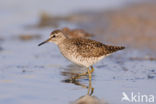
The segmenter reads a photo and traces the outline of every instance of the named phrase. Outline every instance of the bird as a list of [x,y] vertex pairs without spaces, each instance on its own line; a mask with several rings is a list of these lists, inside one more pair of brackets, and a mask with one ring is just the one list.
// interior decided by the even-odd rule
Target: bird
[[97,63],[97,62],[101,60],[105,57],[109,55],[114,52],[121,50],[125,48],[124,46],[118,46],[106,45],[100,42],[94,40],[83,38],[68,38],[62,31],[58,29],[59,30],[55,30],[50,33],[50,37],[46,40],[37,45],[40,46],[48,42],[51,42],[57,45],[62,55],[70,61],[78,65],[83,66],[87,68],[87,71],[85,73],[81,73],[77,76],[71,79],[73,79],[74,80],[81,76],[89,75],[88,76],[90,81],[92,78],[92,74],[94,70],[93,65]]
[[60,30],[70,38],[88,38],[93,36],[93,34],[87,32],[82,29],[71,29],[67,27],[65,27]]

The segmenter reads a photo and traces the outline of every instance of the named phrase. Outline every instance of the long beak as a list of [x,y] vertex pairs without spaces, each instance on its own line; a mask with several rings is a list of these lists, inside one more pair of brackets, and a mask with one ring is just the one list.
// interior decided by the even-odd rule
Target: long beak
[[37,45],[40,46],[50,41],[51,38],[48,39],[44,41]]

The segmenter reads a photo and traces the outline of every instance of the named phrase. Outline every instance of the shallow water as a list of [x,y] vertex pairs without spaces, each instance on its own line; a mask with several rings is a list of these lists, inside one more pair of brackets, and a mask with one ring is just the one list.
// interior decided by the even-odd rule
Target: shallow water
[[[37,46],[40,42],[47,38],[49,33],[52,31],[52,28],[34,29],[28,29],[24,28],[25,24],[21,26],[21,21],[18,21],[15,26],[6,26],[7,28],[0,30],[2,35],[0,37],[4,40],[0,40],[0,58],[0,104],[49,104],[68,104],[85,97],[82,97],[88,93],[88,88],[94,88],[94,93],[90,96],[94,96],[98,101],[103,103],[107,102],[110,104],[124,104],[127,102],[121,102],[122,92],[125,92],[129,95],[132,91],[136,94],[140,93],[143,94],[148,94],[156,95],[156,82],[156,61],[144,60],[130,60],[131,57],[142,57],[146,56],[147,52],[142,51],[134,49],[126,49],[122,51],[115,53],[101,61],[94,66],[95,70],[93,74],[93,79],[90,83],[87,78],[88,77],[83,77],[75,82],[69,82],[68,80],[72,75],[72,73],[80,73],[85,71],[86,69],[75,65],[71,63],[67,60],[61,55],[57,46],[51,43],[46,44],[41,47]],[[30,34],[41,34],[41,39],[35,39],[25,41],[20,39],[19,39],[18,35],[23,33]],[[66,23],[63,24],[66,25]],[[96,39],[96,37],[93,38]]]
[[[83,86],[88,86],[89,80],[85,77],[78,80],[81,85],[72,83],[64,83],[63,80],[70,78],[71,74],[65,75],[61,73],[68,72],[77,73],[82,72],[86,69],[80,68],[74,65],[64,58],[60,53],[58,49],[55,45],[50,43],[38,48],[37,44],[41,41],[40,40],[36,40],[25,42],[18,40],[7,40],[1,45],[5,48],[0,52],[0,58],[1,62],[0,67],[0,99],[0,103],[11,104],[21,104],[27,103],[32,104],[36,103],[40,104],[44,103],[49,104],[51,103],[56,104],[73,102],[80,97],[87,94],[87,88],[83,88]],[[156,61],[135,61],[129,60],[129,57],[140,55],[140,52],[134,51],[130,55],[128,50],[124,50],[116,53],[106,58],[100,62],[95,65],[95,71],[93,74],[92,86],[94,89],[93,95],[102,100],[110,103],[111,104],[122,104],[126,103],[121,101],[122,92],[130,93],[131,92],[146,94],[156,94],[154,91],[156,87],[155,81],[156,79]],[[83,69],[82,71],[79,69]]]

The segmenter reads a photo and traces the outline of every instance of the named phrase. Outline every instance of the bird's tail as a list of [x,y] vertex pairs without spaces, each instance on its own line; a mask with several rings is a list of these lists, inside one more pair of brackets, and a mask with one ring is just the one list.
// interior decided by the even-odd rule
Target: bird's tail
[[115,52],[119,50],[125,49],[125,47],[123,46],[107,46],[107,50],[111,53]]

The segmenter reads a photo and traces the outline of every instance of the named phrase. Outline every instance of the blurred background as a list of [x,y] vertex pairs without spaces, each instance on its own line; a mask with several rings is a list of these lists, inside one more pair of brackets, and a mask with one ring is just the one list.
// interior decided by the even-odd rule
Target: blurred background
[[[88,101],[98,104],[103,104],[107,103],[112,104],[124,104],[126,103],[121,101],[122,96],[122,92],[132,93],[130,92],[145,94],[151,94],[156,95],[155,91],[156,87],[155,80],[156,82],[156,46],[155,48],[156,40],[156,4],[155,0],[100,0],[96,1],[86,0],[43,0],[1,0],[0,3],[0,104],[32,104],[36,103],[41,104],[58,104],[81,103],[78,101],[82,99],[87,102]],[[87,78],[82,78],[76,82],[69,82],[66,80],[72,76],[71,72],[78,73],[85,70],[84,68],[74,65],[65,59],[60,53],[57,47],[53,44],[47,44],[41,48],[37,46],[39,43],[48,38],[51,31],[56,29],[61,29],[69,34],[70,37],[80,37],[93,39],[107,44],[116,45],[122,45],[127,47],[125,50],[111,55],[95,65],[95,71],[92,82],[88,82]],[[86,96],[89,87],[94,88],[94,92],[91,96]]]

